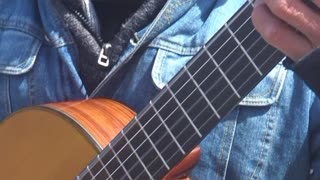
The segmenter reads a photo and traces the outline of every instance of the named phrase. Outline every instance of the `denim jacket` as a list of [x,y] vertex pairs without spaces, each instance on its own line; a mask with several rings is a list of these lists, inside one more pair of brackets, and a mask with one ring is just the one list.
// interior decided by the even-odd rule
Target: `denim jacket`
[[[63,29],[56,16],[48,14],[47,9],[50,13],[56,10],[52,9],[43,1],[38,2],[34,0],[29,1],[17,0],[12,1],[0,1],[1,8],[0,13],[0,89],[1,98],[0,119],[2,119],[8,114],[22,107],[54,101],[85,98],[86,92],[78,75],[75,60],[77,57],[77,50],[69,33]],[[56,12],[51,14],[58,14]]]
[[[138,42],[131,41],[111,72],[92,94],[87,94],[78,73],[77,61],[78,51],[71,34],[62,22],[58,11],[51,6],[52,1],[48,0],[13,0],[6,2],[0,2],[0,67],[0,89],[1,96],[0,103],[4,106],[0,110],[1,119],[20,108],[48,102],[102,96],[118,99],[137,111],[141,110],[177,72],[217,31],[246,0],[218,0],[214,1],[202,0],[169,0],[154,21],[137,33]],[[238,106],[219,123],[201,143],[202,152],[200,160],[190,175],[194,179],[313,179],[320,178],[320,112],[320,100],[292,71],[287,71],[280,62]],[[144,46],[143,52],[138,51]]]

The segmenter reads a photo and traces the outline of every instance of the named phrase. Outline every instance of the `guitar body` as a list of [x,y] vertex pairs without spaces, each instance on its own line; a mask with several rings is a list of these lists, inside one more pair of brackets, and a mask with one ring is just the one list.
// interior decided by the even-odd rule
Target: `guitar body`
[[[55,180],[74,179],[99,152],[114,138],[135,115],[133,111],[120,103],[112,100],[104,99],[96,99],[92,100],[52,104],[24,109],[15,113],[6,119],[0,126],[0,173],[1,179],[12,180],[24,179],[27,180]],[[173,179],[177,178],[182,174],[191,169],[196,162],[199,155],[199,150],[197,147],[182,163],[174,168],[164,179]]]

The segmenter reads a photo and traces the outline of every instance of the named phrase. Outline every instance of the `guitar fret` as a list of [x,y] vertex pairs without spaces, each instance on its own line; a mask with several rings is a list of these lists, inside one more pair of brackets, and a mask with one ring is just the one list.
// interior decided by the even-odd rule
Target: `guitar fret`
[[186,154],[184,150],[183,150],[181,146],[175,137],[172,133],[171,131],[165,123],[163,119],[160,115],[158,111],[153,104],[151,100],[149,104],[150,104],[150,105],[156,113],[157,117],[159,117],[162,123],[166,129],[167,131],[170,135],[180,150],[184,155]]
[[153,178],[149,171],[143,162],[140,157],[137,153],[136,151],[133,147],[131,143],[128,139],[122,129],[121,132],[121,133],[129,145],[129,146],[137,158],[138,160],[145,170],[150,178],[150,179],[154,179]]
[[141,124],[137,118],[136,116],[134,119],[140,127],[147,138],[151,145],[158,155],[158,156],[161,160],[167,169],[168,170],[170,170],[170,168],[159,151],[158,150],[157,148],[151,139],[147,132],[146,132]]
[[245,55],[247,56],[248,60],[249,60],[256,70],[260,75],[261,76],[263,76],[263,74],[254,62],[252,58],[249,55],[245,49],[242,45],[241,43],[230,28],[229,28],[227,24],[224,25],[226,29],[230,32],[231,35],[237,43],[242,50]]
[[216,66],[217,67],[219,71],[225,79],[234,92],[237,96],[239,98],[241,98],[240,94],[237,91],[234,87],[229,79],[220,67],[219,65],[212,56],[210,52],[208,50],[204,44],[203,48],[205,51],[209,56],[209,57]]
[[216,116],[220,119],[221,117],[217,111],[213,106],[212,104],[205,94],[202,90],[199,85],[195,80],[191,74],[188,70],[186,66],[184,66],[184,68],[187,73],[193,82],[196,86],[197,88],[200,92],[202,96],[208,104],[213,111]]
[[202,135],[199,130],[195,125],[185,110],[182,106],[178,99],[177,99],[172,91],[168,85],[166,85],[167,90],[168,90],[178,105],[183,112],[190,123],[191,125],[194,129],[200,138],[201,136],[202,138]]
[[89,165],[87,165],[86,168],[92,178],[94,177],[94,176],[91,171],[89,167]]
[[[130,175],[127,171],[127,170],[122,162],[117,155],[117,154],[111,146],[110,143],[108,146],[113,153],[120,165],[126,174],[128,178],[132,180],[131,176]],[[109,176],[112,177],[112,175],[117,171],[115,171]]]
[[[250,3],[245,3],[242,8],[238,11],[239,12],[235,14],[233,18],[230,19],[227,23],[227,24],[231,24],[235,22],[238,22],[241,15],[247,11],[250,5]],[[225,30],[225,26],[221,27]],[[251,15],[251,12],[250,13]]]
[[[99,153],[97,156],[98,161],[100,162],[103,167],[105,167],[105,165],[102,161]],[[103,168],[103,170],[108,174],[106,175],[110,176],[110,174],[108,170],[106,169],[108,168]]]
[[253,8],[254,6],[254,1],[256,0],[248,0],[248,2]]
[[[263,62],[261,66],[265,72],[268,72],[279,62],[274,60],[277,59],[282,59],[286,56],[282,54],[279,50],[275,49],[274,50],[271,54],[270,52],[271,55],[267,58],[265,62]],[[270,45],[269,48],[272,48]]]
[[[221,31],[218,31],[216,35],[212,37],[212,39],[208,42],[206,46],[209,47],[217,42],[217,39],[225,32],[226,28],[224,26],[219,30]],[[245,11],[248,6],[247,2],[238,12],[238,13],[235,14],[233,18],[232,18],[226,23],[231,23],[238,19],[239,16],[244,12],[245,12]],[[220,50],[222,46],[224,46],[225,45],[227,41],[224,41],[222,45],[221,44],[218,50],[216,50],[216,51]],[[230,36],[228,40],[231,38]]]
[[[256,32],[254,27],[253,25],[250,17],[248,17],[236,30],[232,30],[231,25],[229,25],[229,31],[230,29],[233,33],[235,37],[237,37],[238,40],[243,47],[243,48],[247,50],[247,49],[243,44],[243,42],[247,40],[248,36],[249,36],[253,33]],[[233,37],[232,35],[231,38]],[[234,28],[236,28],[235,26]]]
[[[216,124],[231,110],[271,69],[280,60],[281,52],[272,53],[273,47],[263,46],[265,42],[255,30],[250,20],[254,0],[247,0],[239,10],[209,41],[188,63],[181,72],[176,75],[154,99],[144,110],[130,122],[132,126],[126,126],[111,143],[113,150],[110,145],[104,151],[106,155],[97,156],[96,162],[98,166],[87,166],[77,179],[90,180],[110,175],[109,179],[121,177],[128,179],[144,178],[148,179],[161,178],[188,152],[205,137]],[[101,169],[97,175],[93,175],[101,164],[105,172]]]

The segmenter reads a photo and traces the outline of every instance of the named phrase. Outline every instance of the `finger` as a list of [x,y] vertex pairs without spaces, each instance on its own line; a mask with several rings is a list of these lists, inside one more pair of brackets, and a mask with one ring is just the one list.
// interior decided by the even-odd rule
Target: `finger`
[[317,6],[319,9],[320,7],[320,0],[312,0],[313,4]]
[[310,42],[306,37],[299,33],[291,27],[281,20],[272,14],[272,13],[266,5],[260,1],[261,2],[257,2],[253,11],[252,18],[253,23],[256,28],[260,33],[265,40],[271,45],[277,48],[291,58],[296,61],[312,50],[312,46]]
[[255,7],[265,4],[264,0],[256,0],[254,3],[254,5]]
[[[319,33],[320,25],[320,17],[319,12],[315,12],[310,8],[301,0],[265,0],[265,2],[273,14],[289,24],[295,28],[303,34],[312,42],[314,46],[319,46],[320,44],[320,37]],[[315,3],[319,4],[319,0],[314,0],[314,4]]]
[[320,5],[320,0],[304,0],[304,3],[314,11],[317,13],[320,13],[320,8],[319,3]]

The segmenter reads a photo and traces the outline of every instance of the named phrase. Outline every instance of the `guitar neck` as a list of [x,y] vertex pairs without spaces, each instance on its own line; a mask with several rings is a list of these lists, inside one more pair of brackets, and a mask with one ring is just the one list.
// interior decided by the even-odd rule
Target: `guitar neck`
[[251,13],[253,9],[252,2],[247,2],[190,61],[163,89],[118,135],[87,167],[79,176],[78,179],[159,179],[187,155],[214,127],[217,123],[243,99],[284,56],[282,53],[267,44],[255,30],[251,21]]

